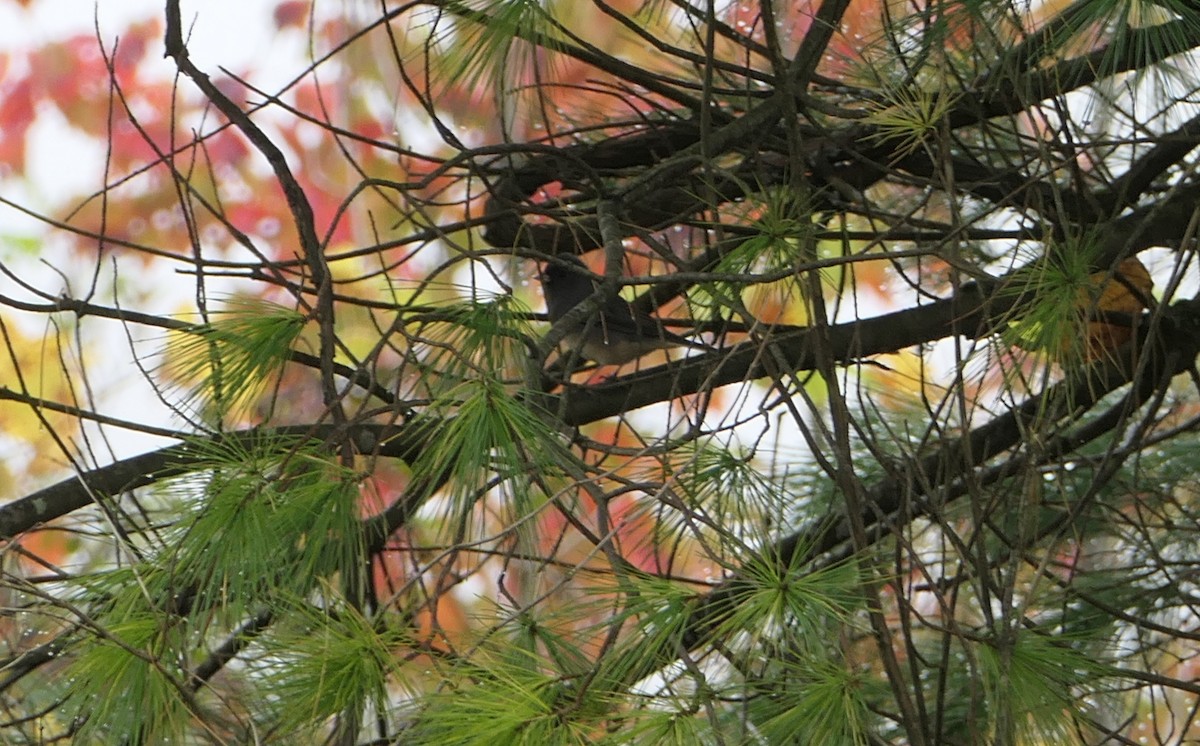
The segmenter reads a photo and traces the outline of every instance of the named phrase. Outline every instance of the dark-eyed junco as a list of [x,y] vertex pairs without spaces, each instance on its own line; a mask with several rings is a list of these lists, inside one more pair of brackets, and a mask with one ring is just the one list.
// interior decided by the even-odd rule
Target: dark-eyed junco
[[[627,301],[616,294],[602,300],[598,314],[584,318],[566,333],[563,343],[565,348],[578,351],[578,355],[601,364],[623,364],[655,350],[681,346],[703,349],[707,347],[665,330],[660,321],[646,314],[634,312]],[[573,308],[596,293],[596,282],[584,263],[576,256],[560,255],[557,260],[549,264],[541,277],[549,319],[556,323]]]

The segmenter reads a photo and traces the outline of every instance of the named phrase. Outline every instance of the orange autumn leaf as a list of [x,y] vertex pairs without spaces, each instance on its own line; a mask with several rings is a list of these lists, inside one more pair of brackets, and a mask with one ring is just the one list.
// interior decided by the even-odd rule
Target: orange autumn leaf
[[1121,262],[1114,271],[1096,272],[1078,280],[1065,276],[1049,279],[1045,292],[1053,297],[1061,290],[1068,294],[1050,298],[1044,306],[1031,312],[1029,316],[1010,322],[1011,340],[1015,346],[1028,350],[1041,350],[1056,358],[1076,357],[1086,362],[1092,362],[1110,355],[1133,337],[1135,318],[1151,304],[1153,282],[1145,266],[1134,256]]
[[[1145,266],[1135,256],[1123,261],[1111,277],[1106,273],[1097,273],[1092,275],[1093,286],[1101,290],[1094,302],[1094,314],[1127,314],[1134,317],[1149,306],[1153,282]],[[1087,356],[1089,360],[1094,360],[1114,351],[1132,338],[1134,331],[1133,323],[1108,323],[1104,321],[1089,321],[1087,328]],[[1081,303],[1088,302],[1088,291],[1081,290]]]
[[808,322],[807,306],[802,289],[795,278],[789,277],[773,282],[753,285],[743,291],[742,299],[747,309],[759,320],[767,324],[787,324],[799,326]]
[[421,607],[416,616],[415,623],[418,639],[426,641],[430,648],[444,653],[449,652],[457,645],[464,641],[470,628],[469,616],[457,598],[451,592],[440,592],[430,603]]
[[78,547],[79,541],[77,535],[72,532],[50,529],[43,529],[24,534],[19,540],[22,550],[20,558],[26,571],[32,573],[46,572],[49,568],[63,565]]

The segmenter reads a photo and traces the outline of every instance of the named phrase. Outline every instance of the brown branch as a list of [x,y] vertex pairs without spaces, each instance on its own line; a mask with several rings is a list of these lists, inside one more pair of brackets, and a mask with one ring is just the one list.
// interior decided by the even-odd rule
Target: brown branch
[[314,313],[320,327],[319,356],[323,397],[337,424],[345,420],[335,382],[334,366],[336,350],[334,323],[333,287],[316,229],[313,210],[306,194],[288,165],[284,154],[265,132],[260,128],[212,82],[208,76],[191,62],[187,48],[183,41],[179,0],[168,0],[166,5],[165,56],[172,58],[181,72],[190,79],[224,116],[240,130],[269,163],[283,192],[297,230],[301,249],[317,291]]
[[[1095,426],[1087,424],[1049,440],[1041,461],[1059,457],[1114,430],[1133,411],[1168,386],[1174,376],[1193,369],[1200,346],[1200,298],[1175,304],[1165,317],[1153,338],[1141,342],[1146,355],[1135,364],[1127,354],[1123,363],[1107,361],[1076,370],[1068,378],[971,432],[962,440],[948,444],[872,486],[861,519],[875,542],[889,534],[896,526],[943,509],[946,503],[966,492],[965,481],[969,473],[1021,443],[1031,424],[1049,417],[1077,417],[1112,392],[1133,382],[1132,388],[1122,409],[1115,409]],[[745,579],[735,575],[710,591],[694,598],[686,624],[682,625],[677,640],[680,647],[662,646],[663,659],[642,661],[642,666],[629,672],[629,681],[638,680],[667,664],[679,650],[691,650],[703,644],[749,588]],[[849,517],[826,521],[786,536],[762,551],[777,567],[796,569],[821,558],[851,540],[851,523]],[[988,479],[997,481],[1012,474],[1013,463],[990,473]],[[926,480],[936,474],[936,484],[930,485]],[[1035,464],[1020,463],[1026,469]]]
[[38,525],[84,507],[99,499],[105,499],[193,471],[199,464],[210,460],[215,450],[223,444],[235,444],[243,448],[253,448],[283,441],[286,448],[294,447],[296,438],[314,439],[324,442],[347,442],[361,452],[406,460],[411,458],[429,431],[420,427],[365,425],[346,427],[326,424],[257,429],[211,435],[143,454],[79,474],[0,507],[0,540],[9,540]]

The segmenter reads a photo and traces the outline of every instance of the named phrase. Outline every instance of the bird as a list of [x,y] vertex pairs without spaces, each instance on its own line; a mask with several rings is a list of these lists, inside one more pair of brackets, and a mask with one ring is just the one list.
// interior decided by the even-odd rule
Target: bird
[[[563,339],[564,348],[576,351],[582,357],[603,365],[622,365],[655,350],[682,346],[707,350],[707,346],[665,330],[660,321],[644,313],[635,312],[627,301],[615,294],[602,300],[598,313],[574,323]],[[564,255],[549,263],[540,277],[550,322],[556,323],[575,307],[595,294],[597,286],[594,278],[582,260],[573,255]]]

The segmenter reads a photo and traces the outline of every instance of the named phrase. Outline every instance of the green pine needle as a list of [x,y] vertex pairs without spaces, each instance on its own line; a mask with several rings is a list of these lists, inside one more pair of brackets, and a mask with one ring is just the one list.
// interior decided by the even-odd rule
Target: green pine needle
[[870,139],[878,143],[891,142],[895,160],[900,160],[917,151],[928,141],[936,136],[948,113],[953,110],[956,103],[955,97],[945,90],[928,90],[913,86],[884,91],[882,99],[869,113],[865,120],[876,128]]
[[424,382],[434,397],[447,396],[459,383],[482,378],[510,384],[524,373],[530,351],[525,342],[533,336],[528,320],[529,308],[512,295],[500,294],[486,301],[464,301],[440,307],[435,318],[423,320],[416,337],[425,341],[423,358]]
[[1002,646],[994,641],[976,645],[975,649],[991,710],[993,727],[1002,732],[996,735],[1007,742],[1044,743],[1072,743],[1076,741],[1077,723],[1073,715],[1085,708],[1084,695],[1098,688],[1111,677],[1111,669],[1095,657],[1095,650],[1077,651],[1061,636],[1052,637],[1030,631],[1017,631]]
[[539,0],[476,0],[444,4],[453,20],[450,27],[455,38],[436,70],[444,81],[469,89],[486,88],[508,92],[521,82],[517,73],[538,62],[534,47],[521,40],[537,36],[548,42],[554,39],[550,15]]
[[148,612],[121,620],[104,623],[105,635],[86,644],[64,677],[71,683],[69,703],[74,705],[80,727],[73,743],[115,743],[135,733],[140,743],[180,743],[193,714],[183,694],[178,663],[182,654],[179,634],[176,629],[165,627],[161,615]]
[[318,729],[330,718],[343,713],[383,712],[387,709],[389,685],[401,681],[399,659],[393,654],[405,641],[401,632],[379,631],[355,608],[329,600],[338,598],[334,591],[327,589],[324,598],[333,608],[322,608],[296,598],[283,602],[282,621],[260,640],[264,653],[261,660],[264,690],[271,692],[281,729],[286,732]]
[[[845,665],[819,661],[790,666],[788,680],[765,686],[772,695],[756,698],[752,708],[757,728],[769,743],[793,742],[823,746],[846,746],[866,744],[875,720],[869,708],[870,700],[866,695],[868,691],[881,689],[878,683],[869,683],[864,675],[850,672]],[[876,696],[883,692],[873,691]]]
[[[738,569],[741,580],[716,626],[722,637],[746,636],[749,643],[809,652],[820,656],[827,652],[831,632],[848,623],[852,612],[862,606],[859,571],[853,562],[846,562],[819,569],[803,570],[773,557],[754,554],[748,557]],[[804,550],[797,550],[793,556],[805,556]]]
[[195,592],[195,609],[228,608],[237,614],[262,602],[273,591],[307,594],[320,580],[337,575],[349,579],[357,577],[365,557],[365,537],[362,531],[357,478],[316,449],[280,442],[249,451],[230,446],[205,464],[207,476],[201,487],[195,514],[179,523],[176,539],[167,544],[179,548],[179,554],[160,560],[175,587]]
[[210,422],[219,421],[227,416],[237,416],[255,401],[280,372],[305,324],[304,316],[293,310],[260,299],[232,298],[212,323],[193,326],[174,335],[168,345],[166,369],[185,386],[184,402],[204,412]]
[[405,744],[473,746],[504,744],[535,746],[588,746],[602,733],[603,719],[607,710],[604,699],[591,691],[581,698],[575,688],[580,679],[542,673],[538,656],[514,649],[500,652],[477,651],[474,664],[455,672],[452,684],[425,699],[426,706],[405,740]]

